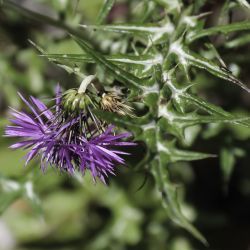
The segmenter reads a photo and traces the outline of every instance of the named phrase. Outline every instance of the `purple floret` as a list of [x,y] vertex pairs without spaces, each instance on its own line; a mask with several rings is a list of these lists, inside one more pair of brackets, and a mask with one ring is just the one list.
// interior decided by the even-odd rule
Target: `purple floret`
[[126,133],[115,135],[114,130],[114,126],[109,126],[105,131],[94,136],[86,137],[86,131],[81,131],[81,124],[80,120],[84,116],[67,119],[64,119],[59,115],[63,113],[61,105],[61,91],[59,87],[57,88],[56,103],[52,112],[43,102],[31,96],[29,102],[20,93],[19,95],[30,111],[29,113],[12,109],[11,114],[12,118],[10,121],[14,124],[11,126],[7,126],[5,130],[5,136],[10,137],[16,137],[21,139],[9,148],[16,149],[22,148],[30,150],[26,157],[26,165],[33,159],[39,155],[41,159],[41,169],[45,172],[49,165],[55,167],[61,171],[65,171],[72,175],[76,170],[84,174],[88,169],[91,173],[94,181],[98,178],[105,183],[105,179],[111,174],[114,175],[115,168],[117,164],[125,164],[124,159],[120,156],[129,154],[122,150],[122,147],[132,146],[136,143],[122,141],[132,135],[130,133]]
[[114,135],[113,128],[114,130],[114,126],[110,126],[104,133],[93,138],[88,141],[83,137],[79,137],[79,143],[74,145],[73,148],[74,152],[78,155],[78,159],[80,160],[80,170],[83,174],[87,168],[91,171],[94,181],[98,176],[105,184],[105,178],[110,174],[114,175],[115,165],[118,164],[125,164],[125,162],[121,155],[128,155],[130,154],[123,151],[117,149],[117,147],[127,146],[131,146],[136,145],[135,143],[122,141],[122,140],[131,136],[130,132],[118,135]]

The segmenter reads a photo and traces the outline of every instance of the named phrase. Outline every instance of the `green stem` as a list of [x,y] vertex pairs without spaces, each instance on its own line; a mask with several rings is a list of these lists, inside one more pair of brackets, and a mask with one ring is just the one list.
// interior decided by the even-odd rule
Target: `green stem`
[[85,93],[86,90],[89,85],[90,84],[91,84],[93,80],[94,80],[96,76],[94,75],[90,75],[86,77],[85,77],[82,82],[78,90],[79,95],[80,94]]

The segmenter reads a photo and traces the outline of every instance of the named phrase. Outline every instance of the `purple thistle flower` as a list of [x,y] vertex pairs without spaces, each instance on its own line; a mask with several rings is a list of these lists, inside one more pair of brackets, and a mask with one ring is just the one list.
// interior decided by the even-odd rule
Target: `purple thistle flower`
[[111,174],[114,175],[115,165],[120,164],[124,165],[126,161],[120,156],[129,154],[117,149],[117,147],[130,146],[135,145],[135,143],[122,141],[131,136],[130,132],[117,135],[113,134],[114,126],[110,126],[103,131],[95,128],[93,133],[86,131],[86,127],[82,125],[89,119],[85,114],[79,113],[77,117],[63,117],[64,112],[62,102],[62,96],[60,87],[57,87],[56,103],[53,109],[50,110],[46,105],[39,100],[31,96],[29,102],[20,93],[19,95],[31,112],[29,113],[12,109],[11,114],[13,119],[9,120],[14,124],[11,126],[7,126],[5,130],[5,136],[10,137],[17,137],[22,139],[9,148],[16,149],[22,148],[30,150],[26,156],[26,165],[33,159],[39,155],[41,159],[41,168],[44,172],[49,166],[54,166],[61,171],[66,171],[71,175],[78,169],[83,175],[88,169],[91,173],[94,181],[98,178],[105,183],[105,179]]
[[[54,119],[54,115],[52,113],[44,104],[34,97],[30,97],[31,101],[29,103],[19,92],[19,95],[21,98],[29,108],[31,110],[31,114],[24,112],[20,112],[12,108],[11,115],[14,117],[10,121],[15,125],[11,126],[7,126],[5,130],[5,137],[19,137],[23,139],[23,140],[12,145],[10,148],[14,149],[23,148],[32,148],[27,157],[26,165],[38,152],[38,148],[42,145],[44,139],[45,141],[52,131],[49,126],[49,122]],[[41,114],[44,116],[42,118]]]
[[127,146],[131,146],[136,145],[135,143],[122,141],[122,140],[131,136],[130,132],[117,135],[113,133],[114,126],[109,126],[103,134],[96,136],[88,141],[83,137],[78,138],[82,144],[74,145],[74,149],[80,160],[80,171],[84,173],[87,168],[91,171],[94,181],[95,181],[97,176],[99,178],[105,183],[105,177],[108,177],[109,173],[114,175],[115,164],[125,164],[124,159],[119,155],[130,155],[123,151],[117,150],[117,145],[118,147]]

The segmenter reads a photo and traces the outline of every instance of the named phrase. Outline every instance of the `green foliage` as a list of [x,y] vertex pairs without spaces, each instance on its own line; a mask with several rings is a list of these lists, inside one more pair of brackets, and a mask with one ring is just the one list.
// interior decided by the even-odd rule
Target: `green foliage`
[[108,15],[110,11],[115,3],[115,0],[105,0],[98,16],[97,20],[97,24],[99,24],[99,25],[105,21],[105,19]]
[[[91,24],[81,23],[70,25],[24,8],[7,0],[1,3],[4,13],[14,12],[26,18],[59,28],[66,34],[70,34],[70,42],[64,38],[67,45],[73,40],[77,46],[78,53],[63,51],[51,52],[51,48],[56,44],[48,45],[38,36],[33,44],[38,51],[36,57],[32,49],[19,53],[17,59],[21,61],[36,61],[36,67],[28,67],[27,74],[13,74],[13,68],[5,62],[5,58],[0,57],[1,86],[11,104],[18,105],[13,96],[18,85],[16,78],[22,77],[27,86],[21,87],[31,92],[40,93],[51,87],[44,85],[42,77],[39,73],[44,70],[44,57],[74,75],[76,82],[88,74],[94,71],[100,83],[101,88],[116,86],[126,90],[128,99],[135,105],[136,118],[122,117],[111,113],[96,110],[94,111],[102,119],[134,133],[135,140],[145,145],[145,153],[140,161],[136,160],[132,165],[136,169],[145,170],[153,176],[156,188],[168,217],[179,226],[185,229],[206,245],[206,238],[195,228],[183,214],[182,209],[183,200],[179,198],[177,185],[171,177],[172,165],[190,161],[206,159],[220,153],[220,163],[225,183],[228,183],[238,157],[244,157],[244,149],[230,145],[222,145],[219,152],[206,153],[185,149],[192,146],[198,136],[206,138],[215,136],[230,125],[250,130],[250,116],[234,114],[211,102],[208,97],[201,94],[204,87],[204,92],[211,81],[227,89],[227,81],[239,87],[248,94],[250,90],[224,63],[216,44],[212,44],[208,37],[222,34],[228,37],[223,46],[228,49],[247,45],[250,39],[247,32],[250,28],[250,21],[235,22],[207,28],[204,24],[208,13],[200,13],[200,8],[208,2],[196,0],[190,7],[180,0],[157,0],[145,2],[135,1],[127,3],[130,8],[136,7],[128,23],[120,23],[104,24],[116,1],[105,0],[95,19],[90,20]],[[89,249],[103,249],[102,245],[108,247],[111,241],[123,238],[124,244],[137,244],[141,238],[140,225],[142,221],[142,215],[138,209],[133,207],[130,197],[121,191],[121,187],[111,183],[110,192],[104,187],[99,186],[93,191],[87,184],[72,196],[63,191],[55,198],[59,202],[71,203],[73,198],[77,200],[76,206],[84,207],[94,194],[100,197],[100,203],[113,211],[113,217],[104,232],[93,242],[89,242]],[[22,182],[9,180],[3,177],[0,184],[3,188],[0,211],[4,212],[15,200],[25,197],[36,211],[40,213],[39,201],[33,190],[34,177]],[[69,221],[78,208],[59,208],[60,215]],[[249,8],[247,1],[237,0],[233,8]],[[60,222],[51,221],[52,228],[59,227]],[[204,132],[205,126],[218,126],[218,131],[213,127]],[[53,197],[47,197],[49,206],[53,201]],[[81,192],[88,193],[85,197],[81,198]],[[50,215],[47,207],[47,215],[53,217],[54,210]],[[14,87],[6,82],[15,82]],[[80,179],[76,177],[74,182]],[[230,37],[231,32],[235,35]]]

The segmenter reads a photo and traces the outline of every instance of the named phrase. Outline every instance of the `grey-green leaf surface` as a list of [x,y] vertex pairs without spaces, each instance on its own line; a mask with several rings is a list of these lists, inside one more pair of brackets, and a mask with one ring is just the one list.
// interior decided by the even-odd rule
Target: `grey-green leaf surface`
[[[146,65],[144,66],[151,65],[156,65],[154,64],[162,63],[162,58],[160,54],[157,58],[157,56],[145,55],[138,55],[140,56],[132,55],[124,55],[121,54],[117,55],[110,55],[104,56],[107,61],[110,61],[117,64],[121,64],[142,65]],[[42,56],[44,56],[53,61],[53,60],[57,61],[58,60],[67,61],[73,63],[80,63],[78,62],[85,63],[95,63],[95,60],[90,56],[86,54],[51,54],[43,53]]]

